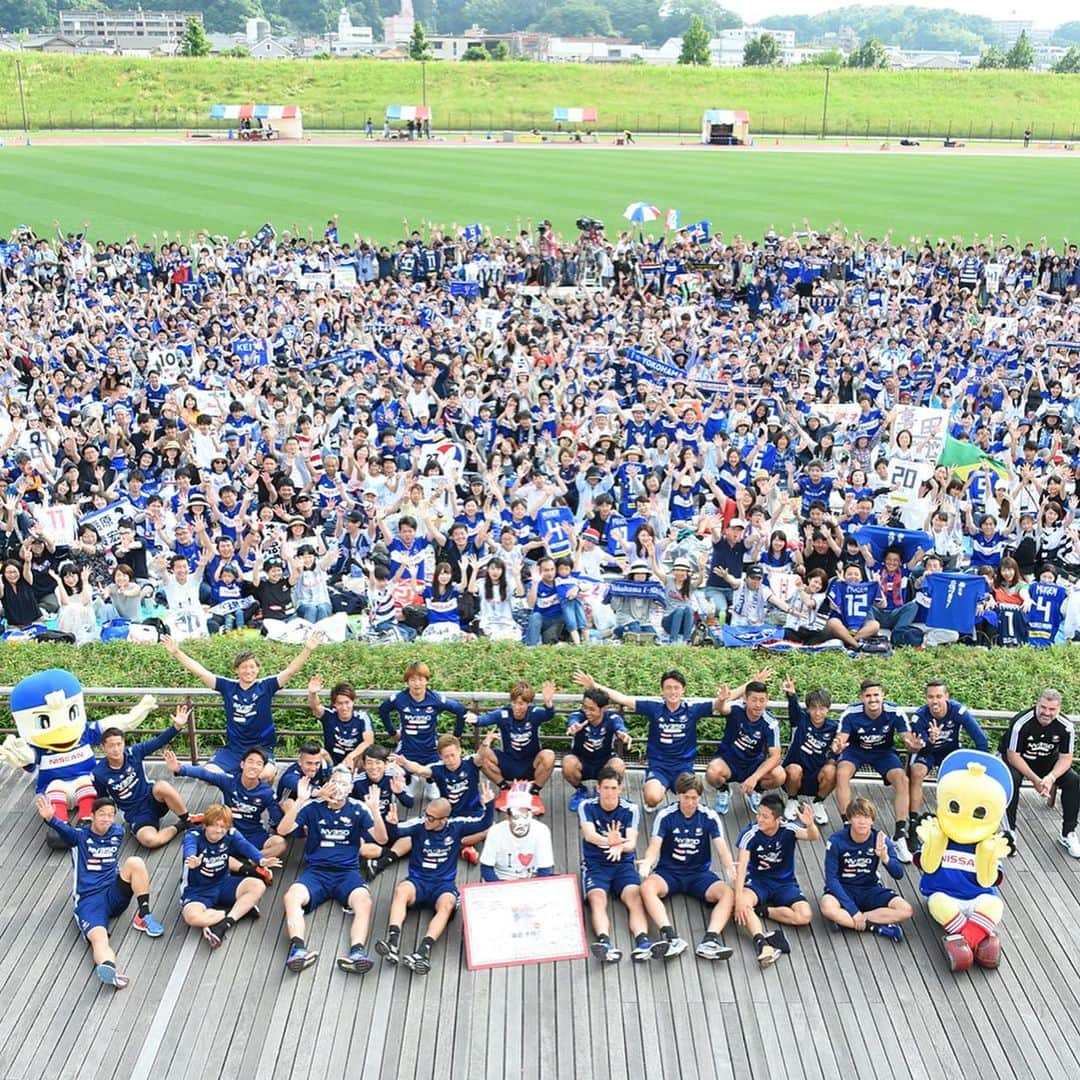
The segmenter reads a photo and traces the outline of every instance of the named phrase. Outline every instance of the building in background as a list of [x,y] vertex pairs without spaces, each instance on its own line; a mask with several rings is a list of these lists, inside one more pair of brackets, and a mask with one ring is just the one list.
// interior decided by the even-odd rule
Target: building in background
[[174,52],[182,39],[188,20],[194,19],[201,24],[203,20],[202,12],[187,11],[115,10],[61,10],[59,32],[61,36],[79,41],[82,45],[121,52],[140,51]]

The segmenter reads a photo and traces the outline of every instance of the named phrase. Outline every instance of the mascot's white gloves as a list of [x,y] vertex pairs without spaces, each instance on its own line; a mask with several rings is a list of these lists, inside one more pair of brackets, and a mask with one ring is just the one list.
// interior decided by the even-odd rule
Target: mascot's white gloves
[[144,695],[136,705],[127,713],[108,716],[99,722],[101,728],[115,727],[123,731],[128,731],[137,728],[157,706],[156,697],[149,695]]
[[33,763],[34,758],[29,746],[22,738],[14,735],[8,735],[0,746],[0,762],[11,767],[20,769]]

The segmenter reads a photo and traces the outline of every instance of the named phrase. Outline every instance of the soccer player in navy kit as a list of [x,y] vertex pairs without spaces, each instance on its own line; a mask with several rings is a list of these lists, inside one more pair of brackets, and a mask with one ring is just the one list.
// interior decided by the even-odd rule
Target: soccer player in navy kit
[[[731,692],[723,685],[717,693],[715,711],[727,717],[723,735],[706,773],[708,783],[719,790],[715,809],[724,815],[730,807],[729,781],[736,780],[750,804],[751,811],[755,813],[760,802],[762,790],[781,787],[786,778],[781,762],[782,754],[779,723],[767,710],[768,697],[767,682],[763,679],[753,679],[738,691]],[[731,702],[733,697],[743,699],[742,704]],[[772,674],[767,670],[761,674]]]
[[[425,975],[431,970],[431,948],[441,935],[460,902],[456,882],[457,861],[462,838],[481,829],[486,830],[492,825],[494,791],[484,782],[480,796],[484,811],[478,816],[450,818],[451,807],[446,799],[438,798],[427,804],[424,815],[399,824],[398,834],[412,838],[408,874],[394,889],[386,937],[376,942],[376,950],[389,964],[397,964],[400,960],[415,974]],[[400,951],[401,929],[408,909],[414,906],[435,909],[417,951],[402,957]]]
[[325,761],[323,745],[316,738],[303,741],[298,749],[297,761],[284,770],[278,781],[275,793],[277,801],[283,812],[297,799],[302,791],[306,794],[311,794],[322,786],[330,776],[331,766]]
[[514,780],[529,780],[532,794],[538,794],[550,778],[555,762],[554,751],[540,746],[540,727],[554,719],[553,701],[556,690],[555,682],[547,681],[541,687],[542,706],[533,704],[536,691],[527,683],[519,680],[510,689],[510,705],[478,716],[475,721],[478,727],[495,725],[502,745],[497,751],[486,742],[477,753],[477,762],[486,777],[504,789]]
[[298,828],[305,831],[304,868],[285,894],[284,904],[290,947],[286,964],[291,971],[302,971],[316,961],[318,953],[306,948],[304,911],[311,914],[328,899],[335,899],[352,913],[349,954],[337,959],[337,966],[347,972],[362,974],[373,966],[365,948],[372,907],[370,895],[359,871],[358,856],[361,843],[367,838],[383,845],[387,840],[386,826],[379,811],[379,791],[372,789],[363,803],[351,798],[352,775],[346,766],[336,766],[330,778],[317,794],[298,797],[278,826],[279,835],[286,836]]
[[374,735],[372,719],[368,711],[355,709],[355,688],[349,682],[339,682],[332,687],[330,695],[331,708],[324,708],[320,696],[324,684],[321,675],[314,675],[307,685],[309,707],[322,726],[324,745],[333,765],[344,763],[355,770],[362,759],[365,748],[373,743]]
[[[226,724],[226,745],[210,759],[208,766],[230,774],[236,773],[245,752],[258,746],[271,753],[276,744],[271,698],[295,676],[322,639],[317,633],[307,638],[302,649],[284,669],[276,675],[260,679],[258,659],[250,652],[240,652],[234,660],[235,680],[215,675],[183,652],[171,637],[163,637],[162,643],[168,653],[206,686],[222,695]],[[276,765],[269,759],[262,772],[262,779],[272,782],[276,774]]]
[[580,685],[605,692],[613,704],[630,709],[650,720],[646,748],[647,768],[643,789],[643,802],[647,812],[655,811],[662,802],[668,789],[674,790],[677,777],[686,772],[693,772],[698,747],[697,727],[700,720],[713,714],[724,702],[714,701],[689,704],[683,701],[686,681],[681,672],[672,669],[661,676],[662,701],[634,698],[598,684],[593,677],[580,671],[574,673],[574,681]]
[[[430,671],[425,663],[418,661],[409,664],[405,673],[406,689],[383,701],[379,708],[379,717],[388,733],[399,740],[395,751],[407,759],[427,766],[439,761],[436,746],[438,736],[437,721],[440,713],[449,712],[455,716],[455,734],[460,738],[466,722],[474,723],[477,717],[462,705],[429,689]],[[433,798],[438,794],[429,780],[428,797]],[[399,719],[400,729],[393,723],[392,717],[396,713]]]
[[[191,819],[185,801],[177,790],[166,781],[149,782],[143,764],[144,757],[162,748],[187,726],[191,709],[182,706],[177,709],[171,726],[153,738],[127,749],[124,734],[119,728],[109,728],[102,732],[101,743],[105,756],[96,764],[92,776],[99,795],[111,798],[120,809],[131,832],[142,846],[151,849],[163,846],[188,828]],[[169,809],[177,816],[177,823],[161,827],[160,820]]]
[[212,803],[204,813],[203,825],[186,832],[183,843],[184,864],[180,898],[182,918],[187,925],[202,929],[202,935],[213,950],[221,946],[227,932],[247,913],[259,914],[256,904],[266,890],[266,882],[255,875],[241,877],[231,873],[230,860],[238,861],[244,869],[257,867],[267,872],[282,865],[277,857],[266,857],[233,828],[233,814],[229,807]]
[[834,789],[836,782],[836,765],[832,748],[838,729],[838,720],[829,716],[831,697],[823,688],[807,693],[805,710],[800,704],[796,695],[796,683],[790,676],[785,679],[783,687],[787,696],[791,737],[788,753],[784,760],[786,804],[785,819],[794,821],[799,811],[799,796],[810,796],[813,800],[814,821],[819,825],[828,824],[828,815],[823,801]]
[[895,881],[903,878],[904,868],[898,857],[893,843],[881,829],[874,829],[876,810],[871,800],[859,797],[849,804],[847,826],[831,834],[826,846],[825,873],[825,893],[820,900],[820,911],[825,918],[845,928],[871,932],[898,942],[904,937],[900,924],[913,916],[912,905],[894,891],[883,886],[879,878],[879,867],[884,867]]
[[687,948],[687,942],[676,935],[663,902],[664,897],[682,893],[714,906],[703,938],[694,951],[703,959],[729,959],[733,949],[723,945],[720,935],[731,916],[733,908],[733,889],[710,869],[714,849],[730,882],[735,870],[730,850],[724,837],[721,820],[715,811],[701,804],[704,786],[700,777],[686,771],[675,780],[676,803],[665,807],[656,817],[650,842],[640,868],[643,879],[641,893],[646,912],[659,928],[662,940],[667,943],[666,958],[677,956]]
[[627,908],[630,931],[634,940],[632,959],[638,963],[667,953],[667,939],[652,943],[648,937],[648,925],[640,890],[640,876],[635,864],[635,854],[640,820],[638,807],[622,798],[622,774],[612,767],[604,766],[597,775],[597,796],[583,800],[577,811],[582,839],[582,885],[596,939],[591,946],[592,954],[603,962],[618,962],[624,954],[611,941],[608,911],[608,895],[614,892]]
[[117,969],[115,955],[108,940],[108,922],[127,910],[133,896],[137,898],[138,910],[132,926],[151,937],[160,937],[165,931],[150,911],[150,879],[145,863],[137,856],[119,859],[125,831],[115,822],[116,804],[111,798],[99,797],[93,802],[90,825],[76,829],[55,815],[55,806],[43,795],[37,795],[35,804],[40,816],[58,835],[62,843],[70,849],[74,873],[73,912],[80,932],[90,945],[97,975],[102,982],[118,990],[126,988],[130,980]]
[[[264,856],[279,857],[284,854],[288,844],[280,835],[273,835],[264,827],[263,816],[267,815],[272,828],[280,822],[283,813],[269,785],[261,778],[268,756],[258,747],[249,750],[241,757],[239,774],[235,776],[205,767],[181,764],[173,751],[165,750],[164,757],[166,766],[176,775],[195,778],[218,788],[222,794],[222,801],[233,813],[233,823],[238,832]],[[273,876],[264,870],[258,875],[270,885]]]
[[986,735],[967,707],[949,696],[946,684],[940,680],[931,680],[925,687],[926,703],[917,710],[912,722],[912,731],[920,745],[909,763],[910,796],[908,837],[913,846],[917,846],[916,830],[920,820],[923,801],[923,782],[930,771],[937,769],[948,754],[960,748],[960,734],[965,732],[976,750],[989,751],[989,743]]
[[820,834],[814,821],[812,808],[805,804],[797,817],[803,828],[783,818],[784,802],[778,794],[770,793],[763,798],[754,820],[739,835],[735,890],[735,920],[746,929],[754,941],[759,962],[764,967],[791,950],[782,929],[764,935],[761,920],[766,917],[785,925],[800,926],[808,924],[812,917],[810,905],[802,893],[795,874],[795,842],[817,840]]
[[604,690],[590,689],[583,692],[581,709],[571,713],[568,718],[567,736],[571,739],[569,751],[562,756],[561,767],[564,780],[575,789],[568,806],[571,813],[576,813],[589,794],[585,784],[589,781],[598,781],[603,769],[612,769],[621,778],[625,768],[622,758],[615,754],[615,742],[621,742],[627,751],[632,747],[632,739],[620,714],[607,708],[611,700]]
[[[457,736],[447,733],[439,737],[437,747],[440,761],[428,766],[409,761],[400,755],[391,755],[391,762],[434,783],[439,797],[447,800],[451,808],[450,818],[475,817],[484,813],[480,795],[481,773],[476,756],[463,756],[461,743]],[[486,837],[487,828],[463,836],[461,842],[461,858],[474,865],[480,861],[476,845]],[[372,868],[374,875],[411,849],[411,838],[399,837],[392,844],[388,854],[384,854]],[[498,733],[492,730],[485,735],[482,745],[488,747]]]
[[907,773],[894,747],[895,734],[900,733],[908,750],[918,750],[920,741],[911,732],[907,719],[895,706],[885,702],[881,684],[877,679],[869,678],[860,683],[860,705],[851,705],[840,718],[838,733],[834,747],[838,754],[837,777],[837,800],[841,815],[845,816],[851,797],[851,780],[858,767],[869,764],[893,789],[894,812],[896,821],[893,838],[899,859],[906,864],[913,860],[906,840],[909,806],[909,787]]

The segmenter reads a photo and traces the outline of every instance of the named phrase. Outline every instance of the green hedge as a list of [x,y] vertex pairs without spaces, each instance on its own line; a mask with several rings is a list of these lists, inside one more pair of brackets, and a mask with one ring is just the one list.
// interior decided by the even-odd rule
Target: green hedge
[[[958,647],[923,651],[901,650],[888,659],[851,657],[831,653],[771,655],[748,649],[715,650],[684,647],[549,647],[530,649],[514,644],[482,641],[465,645],[408,645],[375,647],[352,643],[320,647],[292,684],[303,689],[309,676],[319,672],[328,686],[337,679],[347,679],[360,689],[400,689],[406,664],[420,658],[430,665],[435,689],[461,692],[506,690],[516,679],[525,679],[537,686],[546,679],[554,680],[560,693],[577,692],[571,675],[582,667],[604,684],[639,695],[657,695],[660,674],[675,666],[684,672],[690,696],[710,696],[720,683],[739,684],[764,664],[776,671],[769,696],[781,697],[780,681],[789,673],[796,679],[801,696],[814,687],[828,688],[837,702],[855,699],[859,682],[870,673],[881,678],[888,698],[906,706],[922,702],[924,683],[934,677],[945,679],[952,694],[973,708],[1011,710],[1029,706],[1044,687],[1055,686],[1063,692],[1066,711],[1080,703],[1080,671],[1071,662],[1071,648],[984,651]],[[58,645],[19,645],[0,651],[0,685],[10,686],[29,673],[51,666],[67,668],[87,686],[150,687],[199,685],[160,647],[120,643],[74,647]],[[208,669],[229,674],[236,652],[252,647],[267,674],[282,669],[297,649],[259,639],[248,641],[222,637],[184,645]]]

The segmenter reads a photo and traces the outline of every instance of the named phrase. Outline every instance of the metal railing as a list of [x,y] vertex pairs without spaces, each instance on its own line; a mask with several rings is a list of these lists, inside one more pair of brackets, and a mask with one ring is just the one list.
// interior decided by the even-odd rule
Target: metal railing
[[[95,715],[110,707],[120,712],[134,705],[143,695],[152,694],[157,700],[161,720],[175,705],[191,705],[188,727],[189,756],[193,765],[201,761],[200,744],[218,746],[222,744],[223,726],[200,726],[198,722],[199,711],[221,715],[221,697],[216,691],[205,687],[84,687],[84,698]],[[279,718],[275,724],[280,746],[287,751],[293,742],[322,733],[308,706],[306,689],[285,689],[275,695],[273,708],[277,716],[302,714],[309,722],[303,726],[281,723]],[[470,691],[457,693],[439,691],[477,713],[507,704],[506,692]],[[1000,734],[1015,713],[1011,711],[971,709],[972,713],[989,737]],[[358,707],[374,707],[399,691],[357,689],[356,702]],[[557,718],[564,718],[580,705],[581,697],[577,694],[556,694],[553,702]],[[565,750],[571,740],[563,733],[544,734],[542,742],[556,751]],[[787,721],[787,699],[768,702],[768,708],[777,717]],[[636,740],[632,751],[622,754],[629,763],[642,763],[643,740]],[[12,687],[0,687],[0,703],[7,707]],[[704,754],[698,757],[699,763],[706,763],[712,755]],[[12,733],[16,729],[9,727],[0,728],[0,734]],[[838,705],[831,710],[835,713],[841,712],[847,705]],[[687,697],[687,701],[709,700]],[[914,707],[904,706],[905,711],[913,711]]]

